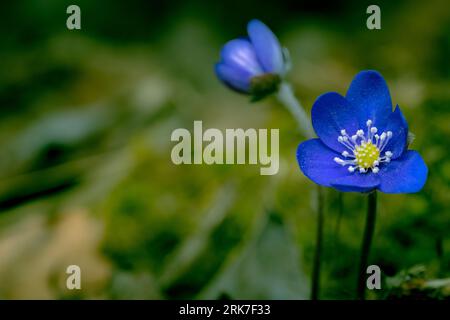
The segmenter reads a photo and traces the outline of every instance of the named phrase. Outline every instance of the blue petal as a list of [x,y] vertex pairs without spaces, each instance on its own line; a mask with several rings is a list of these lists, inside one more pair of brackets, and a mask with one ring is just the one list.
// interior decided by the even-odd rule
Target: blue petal
[[234,68],[239,70],[243,70],[250,74],[254,76],[264,73],[263,69],[260,65],[253,46],[248,40],[242,39],[235,39],[226,43],[222,49],[221,54],[222,62],[227,65]]
[[361,173],[357,172],[351,173],[348,172],[347,175],[337,179],[333,180],[332,186],[340,191],[347,192],[369,192],[376,189],[380,183],[380,179],[377,175],[371,172],[365,173]]
[[393,154],[392,159],[395,159],[401,156],[404,152],[407,146],[408,126],[407,122],[402,113],[398,105],[395,110],[395,111],[391,113],[387,121],[386,127],[382,130],[386,132],[391,130],[393,134],[383,151],[383,153],[386,151],[391,151]]
[[225,84],[231,88],[239,92],[245,93],[249,93],[250,89],[250,80],[252,76],[251,74],[244,70],[240,70],[229,66],[223,63],[219,63],[215,65],[215,71],[218,78]]
[[284,74],[284,65],[282,49],[278,40],[274,34],[265,24],[258,20],[254,19],[249,22],[247,26],[248,34],[256,52],[256,54],[265,72],[281,74]]
[[354,135],[359,128],[357,120],[355,116],[355,108],[343,97],[339,94],[334,92],[329,92],[318,97],[311,110],[312,122],[314,129],[319,138],[330,148],[340,153],[348,149],[339,142],[337,138],[341,135],[340,130],[345,129],[349,135]]
[[380,190],[385,193],[412,193],[420,191],[426,182],[428,171],[427,167],[419,153],[410,149],[401,157],[383,166],[383,168],[378,173],[381,179]]
[[323,186],[331,186],[331,182],[338,178],[347,174],[348,173],[347,169],[336,163],[333,159],[340,155],[336,153],[323,144],[319,139],[312,139],[304,142],[299,145],[297,151],[297,160],[302,171],[307,177],[316,183]]
[[381,74],[375,71],[370,70],[358,73],[353,80],[347,92],[346,97],[349,102],[355,106],[358,111],[356,115],[358,118],[361,129],[365,129],[367,120],[371,119],[376,127],[384,127],[388,117],[392,112],[392,103],[388,87],[384,79]]

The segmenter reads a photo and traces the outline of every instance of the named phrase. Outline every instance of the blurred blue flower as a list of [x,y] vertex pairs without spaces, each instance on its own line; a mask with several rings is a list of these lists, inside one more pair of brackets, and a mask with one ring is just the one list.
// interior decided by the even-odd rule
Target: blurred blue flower
[[345,97],[333,92],[323,94],[316,100],[312,108],[312,123],[315,131],[319,138],[309,140],[300,144],[297,151],[297,159],[300,167],[304,174],[317,184],[348,192],[369,192],[377,189],[385,193],[411,193],[420,191],[426,182],[428,170],[426,165],[417,151],[408,150],[408,125],[398,105],[393,112],[390,94],[386,83],[382,76],[376,71],[361,71],[353,80]]
[[279,85],[288,68],[287,57],[287,51],[282,48],[277,38],[274,34],[265,24],[258,20],[251,20],[247,26],[248,37],[235,39],[225,44],[221,51],[221,60],[215,66],[215,70],[217,75],[220,80],[233,90],[251,95],[256,99],[262,98],[269,94],[277,91]]

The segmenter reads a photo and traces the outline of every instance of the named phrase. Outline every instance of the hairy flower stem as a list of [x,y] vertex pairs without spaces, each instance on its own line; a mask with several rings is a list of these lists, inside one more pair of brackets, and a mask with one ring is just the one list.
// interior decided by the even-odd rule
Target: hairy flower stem
[[344,213],[344,196],[343,192],[338,192],[337,197],[337,207],[338,209],[336,223],[334,231],[334,237],[335,245],[337,245],[338,240],[339,236],[341,221],[342,217]]
[[314,138],[315,136],[310,120],[306,112],[300,103],[297,99],[294,94],[291,85],[283,81],[280,85],[277,95],[278,100],[286,107],[295,119],[302,134],[308,139]]
[[375,227],[376,216],[377,202],[377,192],[373,190],[368,196],[368,202],[366,222],[361,250],[360,263],[359,268],[357,288],[357,299],[364,300],[365,298],[366,281],[367,275],[366,273],[369,255],[373,236]]
[[[310,120],[306,112],[294,94],[292,88],[289,83],[283,82],[280,85],[277,95],[278,100],[285,106],[295,119],[302,134],[308,139],[314,138],[315,136]],[[320,281],[321,258],[322,251],[324,216],[324,191],[322,187],[318,186],[316,193],[317,203],[317,218],[316,245],[313,266],[311,292],[311,299],[316,301],[319,297]]]
[[317,212],[318,214],[317,219],[316,242],[316,248],[314,256],[314,261],[312,277],[311,296],[312,300],[319,300],[320,278],[321,261],[322,255],[322,250],[324,219],[324,190],[321,186],[317,186]]

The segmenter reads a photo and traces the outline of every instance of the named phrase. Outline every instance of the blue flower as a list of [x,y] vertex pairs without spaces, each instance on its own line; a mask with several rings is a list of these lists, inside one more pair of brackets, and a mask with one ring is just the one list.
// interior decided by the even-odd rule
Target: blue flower
[[312,125],[319,138],[309,140],[300,144],[297,151],[297,158],[300,168],[306,176],[317,184],[348,192],[369,192],[377,189],[385,193],[411,193],[420,191],[426,182],[428,170],[426,165],[417,151],[408,150],[408,125],[398,105],[393,112],[390,94],[386,83],[382,76],[376,71],[361,71],[353,80],[347,92],[346,97],[334,92],[326,93],[318,97],[312,108]]
[[277,38],[269,28],[265,24],[258,20],[252,20],[247,24],[248,38],[240,38],[232,40],[225,44],[221,51],[221,60],[215,66],[215,70],[217,75],[220,80],[233,90],[251,95],[257,99],[263,98],[267,95],[277,91],[279,85],[288,68],[285,55],[286,51],[283,50]]

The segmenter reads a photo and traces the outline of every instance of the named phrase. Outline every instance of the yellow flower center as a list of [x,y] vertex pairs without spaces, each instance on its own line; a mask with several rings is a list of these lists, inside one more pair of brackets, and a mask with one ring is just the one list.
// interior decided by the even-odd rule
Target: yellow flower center
[[378,166],[382,163],[389,163],[393,155],[392,151],[384,151],[393,135],[393,131],[382,132],[379,136],[378,132],[378,128],[372,126],[373,121],[369,119],[366,122],[367,128],[367,132],[359,128],[354,135],[349,135],[345,129],[341,129],[337,141],[347,148],[340,154],[345,158],[335,157],[333,159],[338,165],[347,166],[348,171],[352,173],[356,171],[360,173],[366,173],[371,171],[372,173],[377,174],[380,170]]
[[380,150],[370,141],[366,142],[368,143],[363,143],[355,148],[354,153],[356,159],[356,163],[361,167],[365,169],[367,169],[377,165],[377,161],[379,161],[380,155]]

